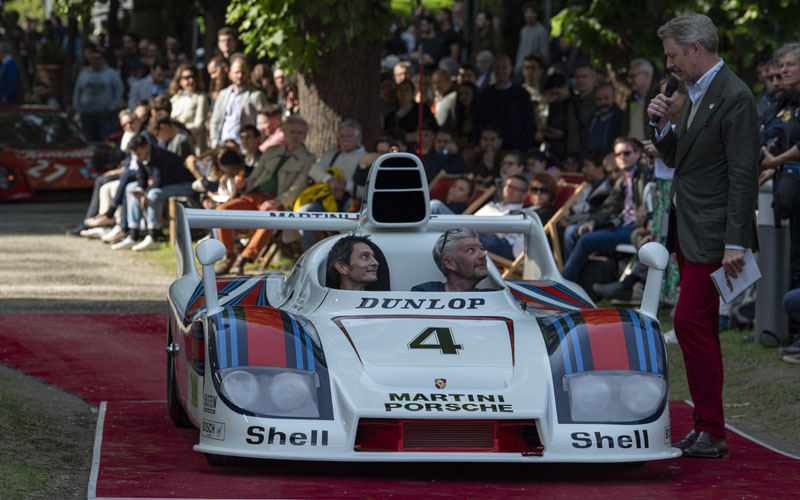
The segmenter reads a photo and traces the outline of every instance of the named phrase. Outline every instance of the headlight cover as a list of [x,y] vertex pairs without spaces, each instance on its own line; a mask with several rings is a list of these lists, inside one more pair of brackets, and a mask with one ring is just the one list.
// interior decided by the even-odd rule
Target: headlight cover
[[8,167],[0,166],[0,189],[9,190],[13,188],[17,183],[17,176],[16,172],[12,169]]
[[240,366],[221,370],[219,389],[222,396],[241,409],[259,415],[279,417],[319,418],[319,409],[317,399],[317,389],[320,384],[317,372],[279,367],[258,367]]
[[610,423],[635,422],[651,417],[664,403],[667,392],[667,382],[661,375],[647,372],[623,371],[592,371],[564,375],[564,389],[568,391],[571,418],[575,422]]

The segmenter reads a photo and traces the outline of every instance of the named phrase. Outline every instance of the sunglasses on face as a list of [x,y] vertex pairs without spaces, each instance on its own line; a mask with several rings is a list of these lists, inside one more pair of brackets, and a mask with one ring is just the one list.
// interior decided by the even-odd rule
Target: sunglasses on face
[[535,186],[530,188],[530,193],[535,194],[544,194],[549,192],[549,190],[545,187],[535,187]]

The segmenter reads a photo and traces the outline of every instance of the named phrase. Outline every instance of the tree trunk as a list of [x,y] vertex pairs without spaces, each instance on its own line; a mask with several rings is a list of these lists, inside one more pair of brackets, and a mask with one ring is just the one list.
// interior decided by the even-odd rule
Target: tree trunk
[[309,122],[310,130],[305,143],[308,149],[318,156],[337,144],[338,124],[344,119],[352,118],[358,121],[362,128],[362,142],[367,149],[372,149],[374,142],[380,134],[380,113],[378,92],[380,60],[380,44],[351,44],[340,47],[326,55],[323,67],[316,73],[309,75],[301,75],[299,79],[300,114]]

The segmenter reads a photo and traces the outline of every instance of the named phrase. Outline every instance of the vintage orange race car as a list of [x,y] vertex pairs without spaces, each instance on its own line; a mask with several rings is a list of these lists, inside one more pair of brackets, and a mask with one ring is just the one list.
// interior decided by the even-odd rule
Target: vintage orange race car
[[17,106],[0,108],[0,201],[23,200],[59,197],[71,192],[91,189],[96,175],[91,164],[92,155],[101,147],[88,142],[80,128],[63,112],[46,106]]

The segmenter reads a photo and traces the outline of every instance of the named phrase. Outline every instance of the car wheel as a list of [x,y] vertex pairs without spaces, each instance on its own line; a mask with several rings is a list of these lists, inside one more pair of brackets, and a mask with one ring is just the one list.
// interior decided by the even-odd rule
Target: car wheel
[[[169,415],[175,426],[182,428],[189,428],[193,426],[185,409],[180,402],[179,394],[177,386],[177,382],[175,374],[174,357],[172,353],[167,353],[167,403]],[[172,342],[171,335],[168,335],[168,345]]]

